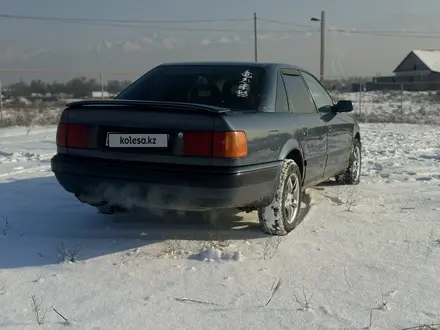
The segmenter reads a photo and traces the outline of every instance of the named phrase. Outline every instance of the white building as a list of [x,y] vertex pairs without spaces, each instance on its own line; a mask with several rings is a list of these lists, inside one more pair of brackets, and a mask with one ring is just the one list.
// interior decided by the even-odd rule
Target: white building
[[92,93],[91,97],[94,98],[109,98],[111,95],[110,96],[109,92],[105,91],[92,91]]

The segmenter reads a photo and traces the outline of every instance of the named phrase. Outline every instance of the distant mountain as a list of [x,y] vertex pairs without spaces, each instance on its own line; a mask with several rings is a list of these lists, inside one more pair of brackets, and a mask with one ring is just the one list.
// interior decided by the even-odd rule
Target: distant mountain
[[[31,73],[27,72],[8,74],[15,82],[21,77],[28,79],[41,79],[48,80],[68,78],[82,75],[99,78],[99,72],[134,72],[135,75],[114,77],[110,75],[107,79],[133,79],[156,65],[164,62],[181,61],[224,60],[252,60],[253,50],[249,43],[253,39],[245,40],[238,36],[227,37],[222,35],[209,38],[187,38],[154,34],[147,37],[143,37],[126,40],[103,40],[91,45],[82,48],[64,47],[58,47],[25,51],[15,48],[8,48],[0,49],[0,69],[41,69],[51,70],[51,73]],[[2,73],[0,79],[5,80]],[[57,73],[56,70],[65,72]]]
[[86,51],[100,53],[105,53],[118,51],[126,53],[137,51],[147,51],[157,45],[158,41],[150,38],[143,37],[133,40],[104,40],[97,43],[89,47]]

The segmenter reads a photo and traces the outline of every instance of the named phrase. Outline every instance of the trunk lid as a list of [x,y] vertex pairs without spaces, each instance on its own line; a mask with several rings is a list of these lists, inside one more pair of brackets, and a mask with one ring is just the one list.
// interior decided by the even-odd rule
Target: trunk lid
[[207,105],[172,102],[117,100],[99,100],[97,101],[83,101],[67,104],[66,114],[67,122],[86,125],[90,128],[89,145],[92,149],[111,154],[145,154],[168,155],[182,155],[184,151],[184,133],[190,131],[214,131],[215,120],[231,110]]

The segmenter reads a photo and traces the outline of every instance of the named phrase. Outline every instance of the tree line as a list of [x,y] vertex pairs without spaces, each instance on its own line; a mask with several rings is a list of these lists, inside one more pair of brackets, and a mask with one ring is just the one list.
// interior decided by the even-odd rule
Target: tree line
[[[74,98],[83,98],[90,97],[93,91],[101,91],[101,84],[97,79],[82,77],[76,77],[64,83],[55,81],[50,83],[40,80],[32,80],[28,83],[24,81],[17,82],[3,87],[2,94],[6,97],[29,97],[35,94],[47,95],[48,93],[52,95],[60,95],[62,94],[71,96]],[[127,87],[132,82],[127,80],[109,80],[105,82],[104,90],[111,94],[117,94]]]
[[[85,98],[90,97],[93,91],[101,91],[101,84],[96,78],[76,77],[66,82],[59,82],[55,81],[51,83],[46,82],[42,80],[32,80],[28,83],[24,81],[17,82],[3,87],[2,94],[6,97],[30,97],[34,94],[48,95],[48,93],[52,95],[68,95],[74,98]],[[330,90],[333,91],[345,92],[352,91],[354,82],[360,81],[359,78],[345,78],[347,79],[333,80],[328,80],[324,82],[324,86]],[[126,88],[132,82],[128,80],[109,80],[105,82],[104,90],[111,94],[117,94]]]

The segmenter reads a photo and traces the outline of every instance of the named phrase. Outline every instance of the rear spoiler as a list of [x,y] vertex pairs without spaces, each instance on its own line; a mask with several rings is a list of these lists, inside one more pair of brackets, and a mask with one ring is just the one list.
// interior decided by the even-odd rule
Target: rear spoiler
[[143,110],[153,110],[159,107],[165,109],[177,111],[194,111],[215,113],[219,114],[222,113],[226,113],[230,111],[230,109],[208,105],[188,103],[173,102],[151,101],[130,100],[112,99],[110,100],[88,100],[72,102],[67,104],[67,108],[71,109],[75,108],[92,107],[104,107],[106,106],[111,107],[116,106],[129,107],[140,108]]

